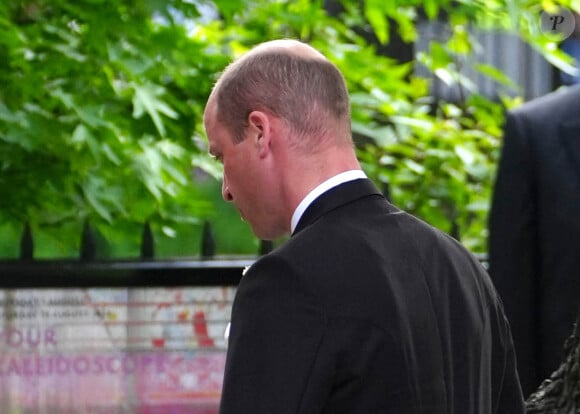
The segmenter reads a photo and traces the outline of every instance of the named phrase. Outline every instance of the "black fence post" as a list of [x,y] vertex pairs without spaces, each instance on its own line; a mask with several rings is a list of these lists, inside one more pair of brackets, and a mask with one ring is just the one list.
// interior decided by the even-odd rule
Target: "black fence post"
[[96,249],[97,251],[95,236],[90,226],[88,218],[84,223],[81,237],[80,256],[80,260],[84,262],[93,261],[96,259]]
[[273,242],[269,240],[261,240],[260,242],[259,255],[264,255],[272,251],[273,249]]
[[140,254],[142,260],[149,260],[154,259],[154,236],[151,228],[150,221],[145,221],[142,234],[141,245],[141,249]]
[[201,254],[202,258],[206,259],[211,258],[215,256],[215,241],[211,227],[211,224],[206,220],[203,225],[202,236],[201,250]]
[[454,220],[453,219],[451,226],[450,233],[451,237],[452,237],[458,241],[460,241],[460,236],[461,238],[460,232],[460,228],[456,221]]
[[20,261],[32,261],[34,258],[34,242],[31,229],[29,222],[26,222],[21,236],[20,243]]
[[391,197],[390,184],[387,182],[383,182],[382,185],[382,192],[383,194],[387,200],[387,201],[391,202]]

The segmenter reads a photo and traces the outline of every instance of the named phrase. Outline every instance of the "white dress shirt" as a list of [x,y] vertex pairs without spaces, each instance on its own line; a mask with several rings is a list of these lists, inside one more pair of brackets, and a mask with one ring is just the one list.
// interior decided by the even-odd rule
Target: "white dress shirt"
[[331,189],[343,183],[358,179],[367,178],[366,174],[361,170],[350,170],[338,174],[328,179],[320,184],[307,194],[305,198],[298,205],[293,214],[291,221],[291,233],[293,233],[304,212],[319,196]]

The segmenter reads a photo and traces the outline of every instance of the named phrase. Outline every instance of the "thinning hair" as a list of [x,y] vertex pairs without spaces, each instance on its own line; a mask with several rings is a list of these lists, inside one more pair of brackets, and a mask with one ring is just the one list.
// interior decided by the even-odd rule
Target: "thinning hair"
[[[350,129],[350,106],[348,93],[344,78],[337,67],[321,55],[295,53],[281,48],[264,48],[263,50],[251,52],[228,66],[216,84],[213,93],[217,96],[217,119],[228,129],[236,143],[244,139],[249,115],[252,111],[259,110],[270,113],[286,121],[293,135],[292,139],[301,140],[306,145],[316,146],[317,142],[309,142],[307,138],[324,136],[329,132],[330,122],[341,131],[345,142],[351,144]],[[300,147],[302,142],[292,142]]]

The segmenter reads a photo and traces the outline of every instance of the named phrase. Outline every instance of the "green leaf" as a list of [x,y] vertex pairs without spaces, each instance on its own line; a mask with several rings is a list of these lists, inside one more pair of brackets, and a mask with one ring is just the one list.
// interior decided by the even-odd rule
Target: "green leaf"
[[404,161],[404,165],[410,170],[422,176],[425,172],[425,167],[424,167],[420,164],[414,161],[414,160],[409,159]]
[[389,24],[385,10],[385,2],[381,0],[366,0],[364,3],[364,13],[372,28],[377,38],[381,44],[386,44],[389,40]]
[[561,70],[567,73],[575,76],[580,73],[578,67],[574,66],[574,61],[569,55],[565,53],[560,50],[550,50],[548,47],[549,53],[544,53],[545,58],[552,64]]
[[451,38],[447,43],[450,51],[457,54],[463,55],[467,55],[472,51],[471,42],[469,37],[469,33],[464,25],[456,25],[453,29],[453,34]]
[[93,139],[92,135],[87,127],[83,124],[79,124],[75,129],[72,134],[71,143],[76,144],[80,147],[84,146],[87,142]]
[[439,10],[439,2],[436,0],[424,0],[423,3],[424,9],[427,16],[430,20],[436,19],[434,18],[437,17]]
[[166,133],[165,127],[161,115],[164,115],[172,119],[177,119],[179,115],[165,102],[158,98],[166,92],[163,87],[149,83],[143,85],[133,84],[132,86],[134,90],[133,105],[133,117],[139,119],[145,112],[149,115],[154,123],[157,130],[160,136],[165,137]]
[[514,90],[518,90],[518,86],[514,83],[512,79],[500,70],[490,65],[484,64],[475,64],[474,67],[477,71],[489,77],[497,82],[506,86]]
[[102,143],[102,148],[103,152],[107,158],[109,160],[115,165],[120,166],[122,165],[122,161],[109,144],[105,143],[103,145]]
[[99,214],[99,216],[108,222],[112,222],[112,216],[108,208],[101,198],[104,189],[102,180],[96,178],[92,178],[87,181],[87,185],[85,188],[85,197],[90,206]]
[[401,116],[391,116],[391,120],[397,124],[410,126],[424,130],[428,132],[432,131],[434,127],[433,121],[426,119],[422,119],[413,117]]
[[475,156],[472,150],[467,148],[466,146],[458,145],[456,145],[454,149],[455,149],[455,152],[464,164],[468,164],[468,165],[473,163],[475,159]]
[[196,167],[201,169],[212,177],[216,180],[221,180],[223,176],[223,167],[220,163],[204,154],[198,154],[193,154],[191,163],[193,167]]
[[235,14],[243,10],[247,7],[247,3],[245,1],[235,0],[214,0],[214,4],[215,4],[222,15],[228,20],[232,19]]
[[447,50],[441,43],[437,42],[430,42],[430,49],[431,67],[434,69],[446,68],[453,62],[453,58]]

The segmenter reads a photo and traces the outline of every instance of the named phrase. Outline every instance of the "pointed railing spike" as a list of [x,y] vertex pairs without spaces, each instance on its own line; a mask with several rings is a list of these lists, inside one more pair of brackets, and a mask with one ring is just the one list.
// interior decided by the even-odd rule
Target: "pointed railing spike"
[[215,241],[212,230],[211,225],[208,221],[205,221],[203,225],[202,236],[201,250],[201,254],[202,258],[211,258],[215,256]]
[[24,227],[20,241],[20,260],[27,261],[32,261],[34,254],[34,242],[31,229],[29,222],[26,222]]
[[452,223],[452,224],[450,232],[451,237],[452,237],[458,241],[460,241],[460,236],[461,238],[460,232],[460,228],[456,221],[454,220]]
[[260,242],[259,255],[264,255],[272,251],[273,249],[273,242],[269,240],[261,240]]
[[80,254],[80,260],[86,262],[95,260],[97,255],[97,248],[96,244],[95,235],[91,227],[88,218],[84,223],[81,237]]
[[154,258],[154,236],[151,227],[150,222],[146,221],[143,228],[141,243],[141,259],[145,260]]
[[382,192],[385,197],[389,202],[391,201],[391,197],[390,184],[387,182],[383,182],[382,185]]

